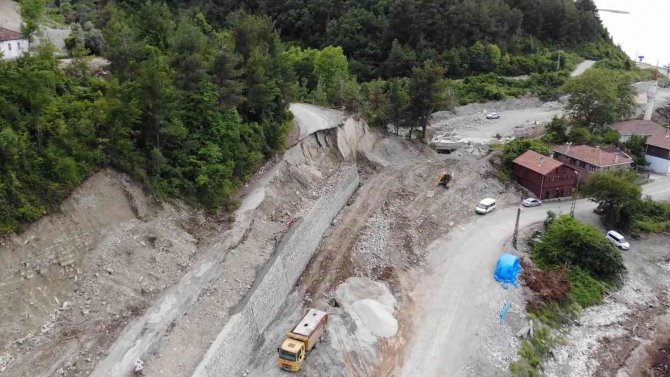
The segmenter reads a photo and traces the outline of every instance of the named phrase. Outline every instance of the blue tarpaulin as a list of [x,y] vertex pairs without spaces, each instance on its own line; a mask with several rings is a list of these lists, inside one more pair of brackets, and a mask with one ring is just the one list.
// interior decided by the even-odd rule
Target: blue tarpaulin
[[517,287],[518,287],[517,278],[521,271],[520,261],[518,257],[510,254],[503,254],[498,260],[494,276],[497,282],[510,283]]

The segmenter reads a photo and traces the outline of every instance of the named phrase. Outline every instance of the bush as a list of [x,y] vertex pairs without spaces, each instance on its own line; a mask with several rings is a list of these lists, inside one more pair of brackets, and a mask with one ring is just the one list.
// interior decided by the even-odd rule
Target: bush
[[666,203],[656,202],[649,198],[645,198],[636,206],[633,223],[631,227],[631,232],[636,233],[660,233],[670,231],[670,203]]
[[514,159],[526,152],[526,151],[531,150],[544,155],[549,156],[551,152],[549,148],[541,141],[532,139],[515,139],[505,145],[503,153],[503,160],[506,167],[511,168]]
[[591,225],[583,224],[568,215],[563,215],[552,222],[548,227],[540,243],[534,244],[532,259],[540,267],[545,269],[565,265],[578,267],[588,272],[599,279],[617,281],[625,271],[622,257],[618,249],[608,242],[599,230]]
[[564,343],[563,339],[551,335],[549,329],[545,328],[538,328],[535,332],[535,336],[523,342],[519,353],[520,359],[511,364],[510,369],[513,376],[528,377],[533,377],[541,375],[538,370],[543,359],[555,345]]

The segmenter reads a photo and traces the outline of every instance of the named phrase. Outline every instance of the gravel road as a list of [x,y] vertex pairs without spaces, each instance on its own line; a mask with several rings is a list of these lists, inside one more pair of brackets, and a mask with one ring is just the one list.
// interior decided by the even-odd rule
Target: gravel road
[[575,77],[580,75],[593,66],[596,62],[597,61],[589,60],[584,60],[584,61],[577,65],[575,69],[573,71],[570,76]]
[[[486,330],[487,316],[495,315],[498,310],[500,287],[492,277],[496,261],[511,237],[514,227],[516,206],[497,210],[466,225],[457,227],[447,235],[429,246],[429,263],[434,269],[433,273],[426,275],[417,285],[415,292],[418,307],[414,335],[407,346],[401,376],[408,377],[467,376],[471,374],[465,371],[468,365],[486,356],[477,346],[480,338],[489,335],[482,333]],[[546,203],[539,207],[524,209],[521,214],[520,227],[525,227],[545,219],[548,209],[558,213],[569,213],[571,201]],[[657,198],[670,198],[670,177],[657,177],[654,181],[644,186],[643,193]],[[576,205],[576,217],[581,221],[593,223],[598,220],[592,212],[595,204],[587,200],[579,200]],[[492,370],[483,375],[497,375]]]
[[19,6],[17,2],[10,0],[0,0],[0,26],[11,30],[18,31],[20,30],[21,19],[19,15]]

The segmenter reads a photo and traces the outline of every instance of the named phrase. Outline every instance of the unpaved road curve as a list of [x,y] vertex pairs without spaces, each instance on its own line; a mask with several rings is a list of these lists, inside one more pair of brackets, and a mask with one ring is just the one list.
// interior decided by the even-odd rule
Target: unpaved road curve
[[[400,375],[404,377],[427,377],[464,376],[463,369],[471,356],[483,351],[476,348],[476,341],[484,329],[482,324],[486,323],[486,316],[495,311],[495,290],[500,288],[492,277],[496,261],[513,233],[516,211],[515,207],[508,207],[479,218],[471,223],[458,228],[429,246],[429,264],[435,270],[418,283],[414,294],[417,299],[417,312],[412,339],[405,349],[405,358]],[[539,207],[524,209],[521,216],[520,228],[544,220],[549,209],[558,213],[569,213],[571,201],[546,203]],[[662,177],[643,187],[643,193],[658,199],[670,199],[670,177]],[[579,200],[574,213],[579,220],[594,223],[597,219],[592,210],[596,204],[586,200]]]
[[596,63],[596,61],[590,60],[584,60],[583,62],[579,63],[573,71],[570,76],[572,77],[576,77],[581,75],[582,74]]
[[289,108],[298,124],[299,128],[299,134],[298,141],[299,141],[312,134],[319,131],[336,127],[343,122],[343,115],[340,111],[325,108],[309,104],[299,103],[292,103]]

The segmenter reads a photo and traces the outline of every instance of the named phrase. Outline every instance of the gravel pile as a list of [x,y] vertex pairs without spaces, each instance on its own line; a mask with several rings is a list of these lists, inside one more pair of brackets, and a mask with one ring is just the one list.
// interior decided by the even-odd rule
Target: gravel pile
[[355,255],[360,263],[358,264],[363,270],[358,272],[364,276],[372,276],[372,269],[377,266],[387,266],[391,265],[391,256],[389,255],[388,240],[391,231],[392,221],[382,213],[381,209],[375,212],[373,216],[368,219],[366,226],[355,246]]
[[[482,351],[477,355],[473,355],[463,368],[461,375],[466,376],[478,377],[482,375],[491,375],[492,371],[505,372],[509,370],[509,365],[517,359],[518,353],[522,340],[516,336],[517,332],[529,324],[525,314],[525,301],[521,290],[513,287],[507,289],[497,286],[497,294],[498,298],[494,304],[490,306],[489,314],[486,318],[486,328],[478,337],[476,348]],[[508,302],[510,305],[504,320],[500,320],[500,313]]]

